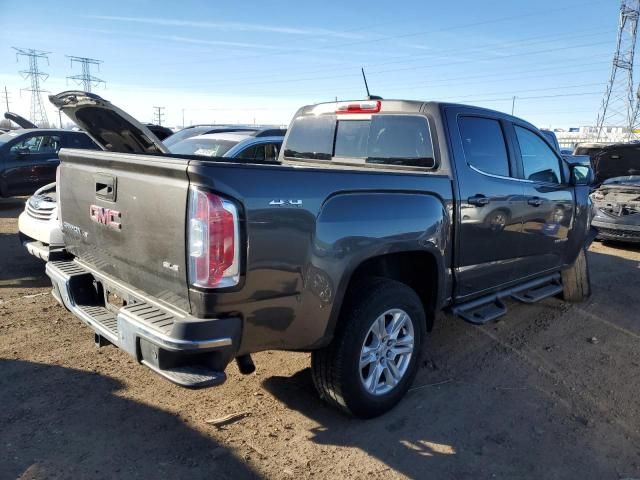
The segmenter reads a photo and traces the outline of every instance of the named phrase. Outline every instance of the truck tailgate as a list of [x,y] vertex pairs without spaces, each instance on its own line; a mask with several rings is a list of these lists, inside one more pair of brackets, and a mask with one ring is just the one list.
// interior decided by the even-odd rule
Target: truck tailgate
[[61,208],[61,217],[65,243],[68,250],[82,261],[132,287],[153,296],[185,311],[189,311],[185,244],[187,204],[189,184],[187,173],[188,160],[157,156],[74,150],[61,150],[60,155],[61,163],[58,189]]

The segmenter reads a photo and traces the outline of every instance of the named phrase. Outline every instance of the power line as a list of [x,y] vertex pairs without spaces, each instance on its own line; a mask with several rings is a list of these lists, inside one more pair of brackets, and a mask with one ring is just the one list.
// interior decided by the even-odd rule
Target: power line
[[70,59],[72,69],[74,62],[81,64],[81,74],[69,76],[66,78],[73,80],[77,83],[82,84],[84,92],[91,92],[93,86],[97,86],[101,83],[106,86],[106,82],[100,78],[96,77],[91,74],[91,66],[95,66],[99,69],[100,64],[104,62],[103,61],[91,58],[74,56],[65,56]]
[[153,122],[156,124],[161,126],[164,115],[164,111],[165,107],[161,106],[155,106],[153,107],[154,111]]
[[41,89],[40,82],[45,81],[50,76],[46,73],[39,70],[38,60],[48,60],[48,52],[31,49],[12,47],[16,52],[17,61],[21,55],[28,59],[29,66],[29,70],[23,70],[19,72],[25,79],[30,79],[30,88],[21,89],[31,92],[31,97],[30,120],[37,125],[44,125],[48,124],[47,114],[41,96],[46,90]]
[[[481,44],[470,47],[461,47],[450,49],[438,49],[429,54],[407,55],[399,59],[376,62],[362,62],[367,71],[374,67],[401,64],[415,64],[421,60],[431,57],[435,54],[439,56],[454,56],[459,53],[469,54],[469,52],[487,49],[499,49],[504,50],[519,46],[527,46],[549,43],[556,45],[560,40],[570,40],[587,37],[600,37],[613,32],[613,30],[594,32],[588,29],[587,33],[583,30],[581,34],[561,35],[538,35],[511,42],[494,42]],[[246,79],[246,74],[233,77],[225,76],[225,82],[215,81],[206,84],[216,86],[223,85],[227,82],[233,82],[233,86],[272,83],[280,83],[283,73],[260,73],[260,82],[239,83],[235,81]],[[340,67],[346,65],[352,66],[354,64],[342,62],[311,70],[296,70],[296,74],[310,75],[318,73],[325,73],[332,70],[344,71],[345,69]],[[436,64],[428,63],[428,67],[447,66],[452,65],[448,62]],[[318,76],[314,75],[294,79],[297,80],[316,80]],[[357,69],[352,68],[350,73],[341,76],[358,76]],[[497,55],[488,59],[500,60],[505,55]],[[372,74],[397,70],[393,69],[380,72],[371,69]],[[284,77],[291,81],[291,76],[287,73]],[[407,69],[415,68],[410,65]],[[154,63],[155,67],[160,64]],[[174,67],[174,63],[169,64]]]
[[[516,15],[495,18],[462,24],[457,24],[453,26],[437,29],[423,30],[415,32],[383,36],[378,38],[321,46],[317,49],[325,50],[336,48],[343,48],[349,46],[382,42],[404,38],[407,38],[462,29],[465,30],[472,27],[488,25],[506,22],[542,15],[547,17],[551,14],[562,11],[573,11],[577,8],[583,9],[588,5],[603,3],[608,3],[608,0],[595,0],[588,2],[584,1],[561,7],[548,9],[544,9],[520,13]],[[222,57],[217,60],[233,59],[236,60],[243,60],[253,58],[261,58],[291,53],[290,48],[289,50],[279,51],[241,57],[235,56]]]

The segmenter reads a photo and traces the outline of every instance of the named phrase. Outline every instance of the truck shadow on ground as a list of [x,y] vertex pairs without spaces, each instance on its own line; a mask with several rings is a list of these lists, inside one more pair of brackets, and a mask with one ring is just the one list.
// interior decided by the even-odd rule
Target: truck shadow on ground
[[50,286],[51,283],[45,272],[45,262],[30,255],[20,242],[19,237],[17,233],[0,233],[0,289],[5,288],[38,288]]
[[[598,293],[599,288],[610,280],[606,270],[617,271],[620,283],[628,283],[628,275],[638,275],[638,262],[609,254],[590,253],[595,294],[586,304],[573,306],[554,298],[533,306],[525,306],[514,302],[508,316],[498,325],[475,327],[452,318],[439,317],[435,330],[425,343],[426,352],[413,388],[397,407],[382,417],[366,421],[349,418],[324,405],[317,397],[308,368],[290,377],[271,377],[263,381],[263,387],[287,406],[300,412],[310,420],[311,441],[321,445],[358,448],[387,465],[388,469],[413,478],[616,478],[620,476],[637,476],[637,453],[640,437],[633,430],[635,407],[607,415],[615,407],[608,403],[609,389],[618,386],[614,380],[607,385],[606,376],[612,373],[597,361],[603,350],[594,349],[580,354],[593,327],[610,328],[606,324],[580,316],[580,309],[598,313],[598,305],[610,305],[629,294],[614,286]],[[634,382],[628,380],[629,388],[616,388],[617,402],[635,404]],[[552,347],[564,349],[557,358],[550,359],[545,342],[548,336],[559,342],[569,337],[573,343]],[[611,337],[610,348],[628,359],[630,344],[621,337],[616,345]],[[580,387],[602,374],[602,390],[581,391]],[[619,320],[629,328],[629,320]],[[632,472],[636,475],[624,475],[620,472]],[[585,320],[591,323],[585,331]]]
[[258,478],[257,474],[225,447],[191,429],[173,414],[118,396],[121,384],[114,379],[86,372],[61,367],[14,360],[0,360],[0,403],[3,407],[0,412],[0,428],[3,446],[0,450],[0,478],[154,478],[231,479]]

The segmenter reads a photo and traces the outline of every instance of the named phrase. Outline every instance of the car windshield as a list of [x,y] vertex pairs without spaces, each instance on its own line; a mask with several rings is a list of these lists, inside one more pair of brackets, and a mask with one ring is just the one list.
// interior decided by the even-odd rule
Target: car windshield
[[210,139],[197,137],[193,137],[181,141],[169,147],[170,151],[175,154],[194,155],[209,157],[221,157],[233,147],[239,143],[238,141],[218,139]]
[[169,147],[183,140],[199,135],[207,132],[213,128],[212,126],[200,126],[196,127],[192,127],[183,129],[166,138],[163,142],[167,147]]
[[10,132],[8,133],[0,134],[0,146],[10,141],[16,137],[17,135],[14,133]]

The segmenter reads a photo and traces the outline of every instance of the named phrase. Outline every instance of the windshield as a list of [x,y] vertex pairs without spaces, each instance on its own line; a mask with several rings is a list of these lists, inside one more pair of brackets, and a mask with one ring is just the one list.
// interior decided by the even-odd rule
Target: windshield
[[0,134],[0,146],[3,145],[8,142],[15,138],[18,135],[15,133],[10,132],[8,133]]
[[202,126],[198,127],[185,128],[181,130],[166,138],[163,142],[168,147],[173,145],[183,140],[205,133],[213,128],[210,126]]
[[171,154],[195,155],[209,157],[221,157],[233,147],[239,143],[238,141],[225,140],[219,139],[205,139],[197,137],[192,137],[178,142],[170,147]]

